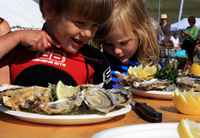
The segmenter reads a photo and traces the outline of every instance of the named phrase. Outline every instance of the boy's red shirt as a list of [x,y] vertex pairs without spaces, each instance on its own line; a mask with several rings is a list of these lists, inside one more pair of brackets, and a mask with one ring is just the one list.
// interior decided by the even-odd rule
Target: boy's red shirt
[[[60,80],[62,81],[67,85],[73,85],[73,86],[87,83],[98,84],[104,81],[108,84],[104,87],[111,88],[110,80],[111,80],[110,70],[108,62],[102,53],[98,50],[90,46],[86,45],[81,48],[79,53],[76,55],[71,55],[67,53],[62,49],[52,47],[43,52],[44,53],[28,51],[25,47],[19,46],[15,49],[3,59],[0,63],[0,67],[6,64],[10,64],[11,84],[26,86],[36,85],[43,86],[48,86],[48,83],[58,84],[56,83]],[[103,63],[99,63],[94,61],[95,60],[90,60],[90,58],[103,61]],[[83,56],[90,57],[89,59]]]

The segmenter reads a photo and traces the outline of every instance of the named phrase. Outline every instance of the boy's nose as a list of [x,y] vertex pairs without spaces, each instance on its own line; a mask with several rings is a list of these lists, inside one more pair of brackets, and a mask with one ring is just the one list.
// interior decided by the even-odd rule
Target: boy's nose
[[92,35],[92,31],[90,29],[86,29],[81,31],[81,36],[87,37],[91,37]]

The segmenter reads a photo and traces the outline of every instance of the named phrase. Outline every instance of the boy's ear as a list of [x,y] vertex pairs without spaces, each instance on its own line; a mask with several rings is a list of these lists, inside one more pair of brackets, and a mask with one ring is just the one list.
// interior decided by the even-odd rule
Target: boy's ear
[[49,5],[46,1],[44,1],[43,6],[43,10],[45,18],[46,19],[48,19],[49,20],[53,18],[53,14],[52,10]]

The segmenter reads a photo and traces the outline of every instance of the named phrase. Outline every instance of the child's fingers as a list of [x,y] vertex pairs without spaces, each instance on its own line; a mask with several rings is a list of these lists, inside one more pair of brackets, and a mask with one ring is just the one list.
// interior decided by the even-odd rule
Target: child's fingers
[[56,42],[47,34],[46,33],[46,37],[48,41],[48,45],[47,43],[48,47],[52,47],[50,46],[53,45],[57,47],[58,48],[62,47]]

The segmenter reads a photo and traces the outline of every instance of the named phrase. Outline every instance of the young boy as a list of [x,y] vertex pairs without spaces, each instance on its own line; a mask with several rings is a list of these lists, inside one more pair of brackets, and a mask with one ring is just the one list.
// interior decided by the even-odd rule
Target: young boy
[[[107,21],[111,14],[113,9],[113,2],[109,0],[66,0],[62,1],[48,0],[40,0],[40,9],[46,21],[43,27],[44,32],[23,31],[19,32],[15,32],[8,34],[10,38],[9,39],[13,38],[14,42],[9,43],[16,43],[3,46],[0,45],[3,49],[1,51],[0,58],[5,55],[0,62],[0,67],[9,63],[11,72],[11,84],[26,86],[38,85],[41,86],[48,86],[48,83],[56,84],[60,79],[65,84],[74,86],[87,83],[98,84],[102,82],[105,82],[104,88],[112,88],[110,81],[111,79],[109,63],[100,51],[88,45],[87,44],[89,40],[93,38],[100,25]],[[38,45],[31,44],[32,40],[26,41],[28,38],[33,39],[32,35],[36,36],[34,33],[40,33],[40,37],[39,39],[32,41]],[[21,43],[21,45],[15,45]],[[61,48],[57,47],[61,46]]]

